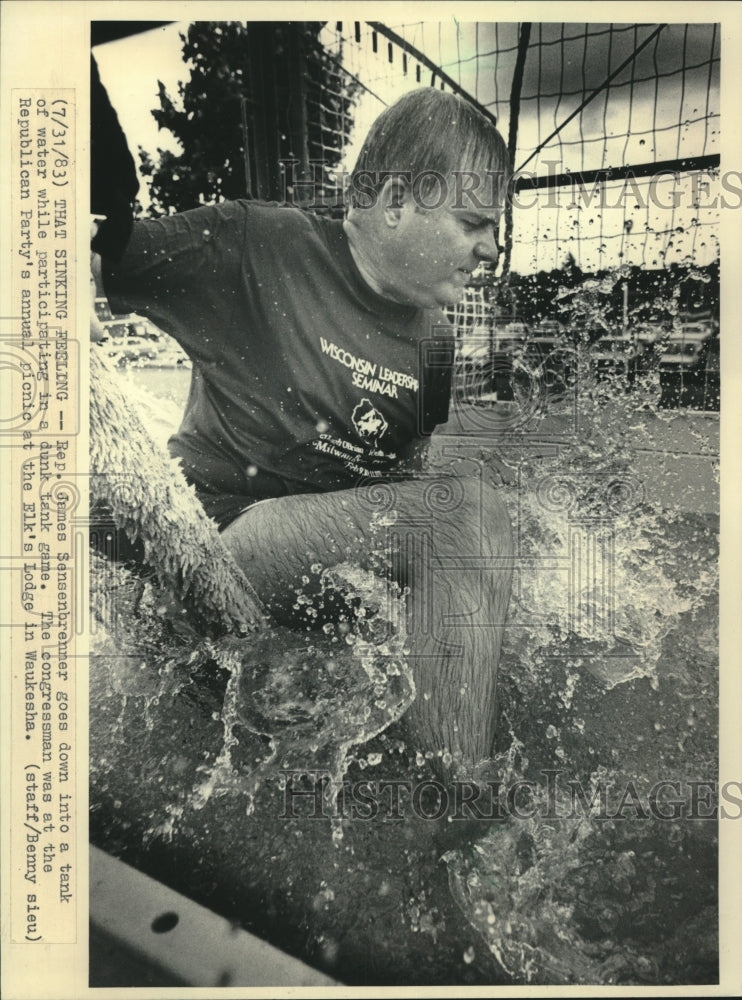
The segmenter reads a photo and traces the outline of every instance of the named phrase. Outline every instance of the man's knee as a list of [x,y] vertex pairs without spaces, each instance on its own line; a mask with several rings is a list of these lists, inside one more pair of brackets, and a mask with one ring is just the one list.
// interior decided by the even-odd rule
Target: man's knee
[[461,554],[489,556],[494,555],[509,555],[513,552],[512,532],[509,514],[500,489],[493,487],[476,475],[455,479],[456,499],[448,505],[448,509],[441,509],[435,519],[439,524],[444,523],[446,528],[442,533]]

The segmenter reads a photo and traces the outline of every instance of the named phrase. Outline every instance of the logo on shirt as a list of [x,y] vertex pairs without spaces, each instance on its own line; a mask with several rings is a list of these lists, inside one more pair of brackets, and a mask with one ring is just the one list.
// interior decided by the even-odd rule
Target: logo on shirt
[[359,436],[364,440],[376,445],[388,428],[388,423],[380,412],[368,399],[364,398],[354,409],[352,415],[352,422]]
[[420,389],[418,380],[406,373],[391,369],[377,362],[373,362],[361,356],[357,356],[320,336],[321,348],[324,354],[351,370],[353,385],[364,391],[383,394],[393,398],[399,398],[398,387],[416,392]]

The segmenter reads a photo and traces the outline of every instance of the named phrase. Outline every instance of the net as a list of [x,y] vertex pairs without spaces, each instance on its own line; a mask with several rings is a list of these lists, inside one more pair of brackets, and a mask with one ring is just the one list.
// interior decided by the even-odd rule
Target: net
[[[530,326],[557,320],[556,286],[575,271],[583,277],[617,272],[632,289],[628,303],[608,304],[607,315],[617,331],[629,320],[665,331],[691,319],[705,320],[710,338],[718,328],[719,208],[740,203],[740,191],[719,176],[720,36],[718,24],[434,23],[338,22],[326,25],[319,37],[334,60],[358,83],[353,127],[343,141],[342,167],[351,170],[359,144],[377,114],[401,94],[424,84],[460,93],[493,119],[509,142],[517,179],[505,226],[506,254],[498,276],[487,275],[470,288],[455,317],[462,342],[476,330],[483,334],[504,323],[526,320]],[[533,312],[533,276],[552,275],[551,297],[538,313]],[[704,368],[703,406],[718,406],[718,390]],[[690,372],[681,373],[670,394],[677,403],[693,379]],[[718,358],[718,345],[705,353]]]

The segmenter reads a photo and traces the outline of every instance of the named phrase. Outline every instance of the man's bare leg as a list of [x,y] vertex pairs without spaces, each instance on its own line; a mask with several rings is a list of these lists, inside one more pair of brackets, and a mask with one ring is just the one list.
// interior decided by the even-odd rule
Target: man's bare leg
[[512,541],[508,515],[497,492],[478,479],[443,477],[377,485],[353,490],[279,498],[246,511],[221,536],[270,612],[280,619],[289,612],[303,577],[318,585],[317,566],[327,569],[342,562],[353,562],[409,585],[408,627],[417,698],[407,715],[419,749],[451,753],[455,763],[444,767],[447,776],[468,777],[474,764],[490,755],[494,738],[496,681],[504,622],[510,593]]

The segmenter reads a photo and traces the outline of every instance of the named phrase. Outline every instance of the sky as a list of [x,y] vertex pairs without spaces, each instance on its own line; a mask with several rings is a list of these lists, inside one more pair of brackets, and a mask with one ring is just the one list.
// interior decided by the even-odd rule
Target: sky
[[[718,54],[719,40],[713,25],[669,25],[653,38],[654,25],[554,24],[533,24],[521,95],[516,166],[520,165],[608,76],[649,38],[649,42],[623,72],[526,165],[537,173],[573,171],[611,165],[644,163],[719,152],[719,69],[710,57]],[[606,186],[604,205],[585,204],[567,187],[556,193],[524,196],[515,212],[514,269],[523,273],[558,266],[570,252],[586,271],[630,262],[656,268],[675,260],[704,264],[718,256],[717,212],[712,206],[719,182],[707,174],[692,188],[689,176],[666,177],[651,190],[646,180],[633,189],[614,184]],[[158,79],[175,99],[179,81],[187,79],[179,34],[187,25],[175,24],[95,48],[101,74],[133,151],[140,145],[153,154],[157,148],[179,149],[169,132],[159,132],[150,112],[157,104]],[[459,23],[452,21],[388,25],[428,56],[497,117],[499,130],[507,137],[509,125],[509,100],[517,47],[517,24]],[[355,132],[346,151],[346,169],[350,169],[364,134],[383,107],[417,84],[411,57],[404,76],[399,48],[389,56],[386,40],[378,36],[376,54],[372,52],[371,29],[363,25],[361,45],[356,45],[354,23],[329,23],[322,34],[326,47],[366,86],[355,112]],[[421,84],[430,84],[430,70],[422,69]]]

